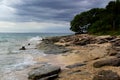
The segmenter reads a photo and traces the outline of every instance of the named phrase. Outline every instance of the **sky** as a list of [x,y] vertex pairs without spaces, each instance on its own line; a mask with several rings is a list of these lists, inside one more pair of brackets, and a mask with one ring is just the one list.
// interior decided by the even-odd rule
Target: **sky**
[[0,0],[0,32],[41,32],[62,33],[67,33],[72,32],[69,30],[70,26],[70,22],[76,14],[77,14],[90,9],[93,8],[103,8],[107,5],[110,0]]

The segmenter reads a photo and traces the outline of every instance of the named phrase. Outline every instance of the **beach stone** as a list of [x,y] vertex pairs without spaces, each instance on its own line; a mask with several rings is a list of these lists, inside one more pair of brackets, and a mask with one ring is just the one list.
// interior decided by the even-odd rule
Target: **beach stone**
[[59,74],[61,70],[60,67],[51,65],[50,64],[46,64],[44,65],[43,65],[39,67],[35,68],[28,73],[28,79],[31,80],[53,80],[58,77],[58,73]]
[[23,46],[18,50],[26,50],[25,46]]
[[93,78],[93,80],[120,80],[120,77],[117,73],[110,70],[101,70],[103,71],[99,71],[97,74],[97,76],[96,74]]
[[103,66],[120,66],[120,58],[112,58],[110,59],[109,59],[98,61],[94,63],[93,62],[93,66],[96,68],[99,68]]
[[66,68],[74,68],[86,65],[87,64],[81,63],[74,63],[76,64],[66,66]]

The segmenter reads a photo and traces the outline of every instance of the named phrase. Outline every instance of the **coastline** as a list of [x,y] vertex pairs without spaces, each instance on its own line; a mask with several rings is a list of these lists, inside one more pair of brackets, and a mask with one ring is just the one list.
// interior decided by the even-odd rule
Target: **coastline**
[[[37,47],[39,49],[44,51],[45,50],[46,50],[46,54],[48,54],[47,59],[48,63],[50,63],[54,65],[60,66],[62,69],[62,71],[59,76],[58,80],[73,80],[71,79],[78,80],[92,80],[93,78],[99,71],[104,70],[112,70],[113,72],[117,72],[120,76],[119,67],[113,66],[105,66],[98,68],[96,68],[92,65],[96,62],[103,60],[107,60],[112,59],[117,57],[114,55],[113,44],[117,44],[114,42],[119,41],[120,37],[118,36],[108,36],[110,35],[104,36],[96,36],[85,34],[81,35],[74,35],[58,37],[52,37],[44,39],[43,39],[42,43],[38,44]],[[39,63],[41,59],[37,59],[37,60]],[[81,67],[80,65],[81,63]],[[85,65],[82,65],[83,64]]]

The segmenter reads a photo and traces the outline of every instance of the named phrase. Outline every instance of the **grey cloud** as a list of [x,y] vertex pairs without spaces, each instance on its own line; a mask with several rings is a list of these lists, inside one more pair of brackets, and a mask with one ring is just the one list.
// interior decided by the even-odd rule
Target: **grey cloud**
[[16,31],[17,32],[70,32],[69,27],[69,21],[71,21],[75,15],[82,12],[83,11],[89,10],[89,9],[97,7],[105,7],[110,0],[0,0],[0,23],[1,29],[0,27],[0,32],[2,31],[12,32]]
[[41,0],[22,0],[22,3],[18,5],[13,5],[12,7],[16,8],[17,11],[16,14],[19,18],[22,22],[22,20],[25,21],[35,20],[36,21],[49,20],[47,19],[55,21],[57,20],[60,21],[70,21],[73,17],[76,14],[81,12],[85,10],[87,10],[91,8],[98,7],[103,7],[111,0],[50,0],[52,1],[48,0],[43,0],[45,1]]
[[[106,4],[110,1],[112,0],[19,0],[22,2],[18,3],[12,4],[13,3],[9,4],[9,7],[11,7],[15,9],[17,11],[14,14],[15,18],[12,18],[16,21],[21,22],[28,21],[26,22],[33,21],[64,21],[68,22],[71,21],[74,15],[86,10],[96,7],[105,7]],[[13,0],[15,1],[17,0]]]

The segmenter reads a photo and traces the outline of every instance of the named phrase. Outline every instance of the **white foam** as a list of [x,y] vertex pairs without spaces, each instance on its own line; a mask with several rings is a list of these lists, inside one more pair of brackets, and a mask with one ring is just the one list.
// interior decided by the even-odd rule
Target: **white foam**
[[37,36],[35,37],[31,37],[33,38],[29,39],[29,42],[33,42],[31,43],[36,42],[43,40],[42,39],[42,37]]
[[[37,44],[41,43],[42,37],[37,36],[35,37],[30,38],[23,43],[22,46],[24,46],[28,49],[35,49]],[[28,45],[29,44],[31,45]]]
[[30,66],[31,65],[35,64],[37,62],[33,61],[33,57],[30,55],[23,55],[23,61],[21,61],[19,62],[18,60],[18,63],[4,67],[3,72],[5,73],[9,73],[13,71],[20,70],[22,70]]

